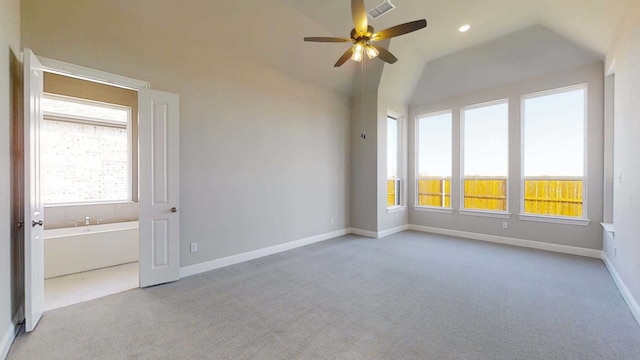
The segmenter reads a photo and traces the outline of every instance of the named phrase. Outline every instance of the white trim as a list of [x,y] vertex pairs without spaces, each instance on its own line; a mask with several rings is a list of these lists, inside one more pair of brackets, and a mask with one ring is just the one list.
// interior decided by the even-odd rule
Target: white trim
[[410,225],[410,230],[445,235],[496,243],[555,252],[600,259],[603,251],[599,250],[543,242],[491,235],[439,228],[414,225]]
[[56,101],[64,101],[77,104],[105,108],[113,110],[123,111],[127,113],[127,123],[114,120],[97,117],[93,117],[64,113],[59,113],[48,111],[43,108],[43,113],[45,117],[60,118],[70,121],[77,122],[78,120],[107,125],[114,125],[125,128],[131,120],[132,107],[128,106],[105,102],[76,97],[44,92],[42,97]]
[[21,307],[15,315],[14,315],[13,319],[8,328],[2,337],[0,341],[0,359],[4,360],[7,356],[12,345],[19,331],[20,327],[21,326],[15,325],[22,321],[22,320],[24,318]]
[[442,213],[447,214],[453,214],[454,210],[451,208],[434,207],[424,206],[414,206],[414,210],[416,211],[425,212]]
[[395,213],[403,211],[407,209],[407,207],[406,206],[396,205],[398,206],[389,207],[386,209],[387,213]]
[[351,233],[351,229],[343,229],[310,237],[256,250],[230,256],[180,268],[180,278],[191,276],[224,267],[248,261],[262,257],[271,255],[293,249],[334,238]]
[[145,88],[150,88],[150,83],[148,82],[135,79],[103,71],[77,65],[54,59],[38,56],[38,58],[43,66],[44,71],[55,73],[67,76],[120,87],[130,89],[137,90]]
[[0,342],[0,359],[6,359],[6,358],[15,338],[16,334],[15,327],[12,322],[6,331],[5,331],[1,341]]
[[446,110],[441,110],[439,111],[421,114],[416,115],[416,120],[418,120],[424,118],[433,117],[448,114],[452,115],[453,110],[451,109],[444,109]]
[[377,233],[377,238],[382,238],[398,233],[408,230],[409,230],[410,225],[403,225],[401,226],[385,230]]
[[[588,185],[589,181],[588,176],[588,166],[589,160],[588,147],[589,105],[589,83],[581,83],[572,85],[526,94],[520,96],[520,123],[521,127],[520,142],[521,149],[520,154],[521,173],[520,176],[521,187],[520,200],[520,213],[525,216],[530,216],[525,214],[525,180],[532,178],[536,178],[536,176],[525,176],[525,131],[526,117],[525,104],[526,100],[569,92],[579,90],[584,90],[584,108],[583,131],[583,176],[581,177],[583,182],[582,189],[582,211],[584,220],[588,218],[588,200],[589,196],[588,189]],[[521,220],[547,222],[587,226],[588,222],[585,224],[580,224],[557,221],[550,221],[531,219],[521,217]],[[553,176],[545,176],[548,178],[557,178]]]
[[492,211],[478,210],[464,209],[460,209],[459,208],[458,213],[462,215],[471,216],[485,217],[505,219],[510,219],[512,214],[507,212]]
[[559,217],[539,215],[523,214],[519,214],[518,216],[520,220],[525,221],[541,222],[561,224],[569,225],[584,226],[588,226],[591,220],[582,218]]
[[608,223],[602,222],[600,223],[603,228],[611,237],[611,238],[615,238],[615,227],[613,223]]
[[602,255],[602,259],[605,265],[612,277],[615,283],[622,295],[630,310],[638,323],[640,323],[640,305],[633,296],[626,285],[622,279],[619,275],[613,264],[609,259],[605,252],[603,250]]
[[348,233],[366,237],[373,238],[378,238],[378,233],[376,232],[369,231],[356,228],[350,228],[348,232]]

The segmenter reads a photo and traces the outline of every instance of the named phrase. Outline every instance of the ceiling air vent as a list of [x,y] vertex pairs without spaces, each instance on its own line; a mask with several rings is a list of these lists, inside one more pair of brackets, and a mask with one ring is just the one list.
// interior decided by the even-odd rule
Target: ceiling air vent
[[391,0],[384,0],[384,1],[372,9],[368,11],[368,15],[373,19],[376,19],[380,17],[394,9],[395,9],[395,5],[394,5],[389,1]]

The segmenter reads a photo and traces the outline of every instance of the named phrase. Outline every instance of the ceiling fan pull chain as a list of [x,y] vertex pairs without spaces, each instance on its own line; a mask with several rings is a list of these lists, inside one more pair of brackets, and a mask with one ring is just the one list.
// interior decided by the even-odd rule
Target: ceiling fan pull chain
[[361,107],[362,117],[361,122],[362,120],[361,129],[361,138],[366,141],[365,124],[365,61],[366,61],[363,56],[362,62],[362,66],[361,89],[361,98],[362,96]]

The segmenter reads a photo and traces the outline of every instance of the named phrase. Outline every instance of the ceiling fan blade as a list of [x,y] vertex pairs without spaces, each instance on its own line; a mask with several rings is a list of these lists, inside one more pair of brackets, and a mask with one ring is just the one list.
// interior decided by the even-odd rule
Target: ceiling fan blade
[[421,20],[413,21],[392,27],[378,32],[372,35],[371,38],[372,41],[378,41],[402,35],[424,28],[428,25],[425,19]]
[[335,64],[334,67],[339,67],[345,63],[346,61],[350,59],[353,53],[353,49],[351,46],[339,59]]
[[361,36],[367,34],[368,28],[368,22],[366,10],[364,3],[364,0],[352,0],[351,3],[352,11],[352,15],[354,23],[354,27],[357,33]]
[[377,49],[379,53],[378,56],[380,59],[390,64],[394,64],[398,59],[391,53],[386,49],[382,47],[374,45],[369,45]]
[[327,42],[332,43],[349,42],[352,40],[350,39],[341,38],[329,37],[306,37],[305,36],[304,41],[313,42]]

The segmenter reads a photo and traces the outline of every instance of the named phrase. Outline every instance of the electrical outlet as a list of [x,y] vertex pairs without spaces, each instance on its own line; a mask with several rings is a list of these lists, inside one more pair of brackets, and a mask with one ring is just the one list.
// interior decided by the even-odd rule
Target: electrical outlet
[[507,222],[503,222],[502,225],[502,229],[508,229],[509,227],[509,223]]
[[198,251],[198,244],[196,243],[191,243],[190,245],[190,249],[191,253],[199,252]]
[[332,218],[330,219],[331,223],[332,224],[336,223],[335,222],[334,218]]

